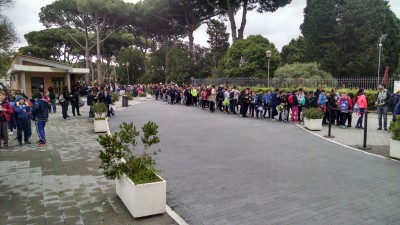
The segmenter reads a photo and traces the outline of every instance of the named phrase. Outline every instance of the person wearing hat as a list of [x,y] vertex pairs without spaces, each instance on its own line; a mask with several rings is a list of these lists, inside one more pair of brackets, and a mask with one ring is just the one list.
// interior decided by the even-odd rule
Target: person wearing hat
[[29,140],[30,135],[31,135],[29,119],[28,114],[30,113],[30,109],[29,105],[26,104],[25,101],[24,97],[20,95],[17,95],[15,100],[15,104],[13,108],[16,116],[17,130],[17,138],[19,145],[22,145],[22,131],[24,134],[24,140],[25,144],[32,144]]
[[35,92],[32,97],[35,101],[33,105],[32,110],[33,118],[35,118],[35,122],[37,131],[39,136],[39,141],[36,142],[37,146],[40,147],[45,147],[47,143],[44,130],[46,123],[48,119],[48,103],[44,100],[42,98],[42,94],[39,92]]

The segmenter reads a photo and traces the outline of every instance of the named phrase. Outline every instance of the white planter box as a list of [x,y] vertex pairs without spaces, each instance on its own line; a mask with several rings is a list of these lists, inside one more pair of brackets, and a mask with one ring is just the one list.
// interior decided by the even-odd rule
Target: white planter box
[[159,214],[166,212],[166,181],[160,177],[163,181],[152,183],[136,185],[124,174],[120,178],[116,180],[116,192],[124,204],[130,212],[135,218]]
[[142,101],[146,101],[146,97],[139,97],[139,100]]
[[94,128],[96,133],[107,132],[108,130],[108,118],[104,119],[106,120],[94,120]]
[[146,97],[148,99],[152,99],[152,95],[151,94],[147,94]]
[[400,141],[395,140],[391,139],[390,142],[390,153],[389,153],[391,157],[395,158],[400,159]]
[[322,119],[312,119],[304,118],[304,124],[305,128],[306,128],[313,131],[318,131],[322,130]]

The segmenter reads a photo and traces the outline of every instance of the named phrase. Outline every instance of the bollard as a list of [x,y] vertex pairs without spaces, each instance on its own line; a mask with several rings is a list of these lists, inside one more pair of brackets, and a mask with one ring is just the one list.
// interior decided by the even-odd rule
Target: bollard
[[323,136],[326,138],[333,138],[335,137],[331,135],[332,118],[332,107],[330,107],[328,108],[329,112],[329,116],[328,120],[329,118],[328,129],[328,135]]
[[367,129],[368,119],[368,115],[367,110],[365,110],[364,115],[364,129],[363,142],[363,146],[357,147],[360,149],[365,150],[369,150],[372,148],[368,147],[367,146]]

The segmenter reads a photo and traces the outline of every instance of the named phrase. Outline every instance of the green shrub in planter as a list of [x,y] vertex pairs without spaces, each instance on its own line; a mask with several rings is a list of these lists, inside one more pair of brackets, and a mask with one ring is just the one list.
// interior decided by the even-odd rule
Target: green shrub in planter
[[389,131],[390,131],[392,135],[392,139],[395,140],[400,141],[400,116],[397,116],[396,121],[391,122],[390,124]]
[[134,98],[133,94],[129,92],[127,93],[126,94],[127,99],[128,97],[128,101],[132,101]]
[[93,109],[95,114],[95,118],[98,120],[105,119],[103,116],[106,112],[107,114],[107,108],[106,104],[105,104],[101,102],[97,103],[95,103],[93,107]]
[[146,97],[146,93],[142,92],[144,93],[139,94],[139,97]]
[[113,106],[116,102],[118,102],[120,98],[120,95],[115,93],[114,92],[111,96],[111,102]]
[[[160,150],[153,151],[149,149],[155,144],[159,144],[160,140],[157,135],[158,133],[158,125],[153,122],[148,122],[142,126],[142,136],[136,129],[133,123],[124,123],[120,125],[120,131],[116,132],[112,135],[100,135],[97,140],[103,148],[100,152],[99,157],[101,161],[99,168],[103,169],[103,173],[107,179],[112,179],[110,180],[118,179],[120,175],[125,174],[136,184],[151,183],[161,181],[159,177],[156,175],[158,172],[155,167],[156,163],[155,159],[153,158]],[[136,139],[139,135],[143,148],[142,152],[136,153],[135,152],[138,143]]]
[[306,118],[311,119],[322,119],[324,116],[324,112],[321,110],[319,110],[315,108],[310,108],[303,112],[303,116]]

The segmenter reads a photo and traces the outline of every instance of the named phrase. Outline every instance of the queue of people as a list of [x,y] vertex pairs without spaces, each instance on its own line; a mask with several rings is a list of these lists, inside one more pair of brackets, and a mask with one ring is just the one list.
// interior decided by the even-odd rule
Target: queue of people
[[[324,112],[323,125],[333,124],[345,129],[353,126],[353,117],[356,116],[355,124],[354,128],[363,129],[363,123],[364,115],[368,108],[368,102],[365,94],[364,89],[360,88],[356,94],[345,92],[347,91],[337,92],[334,88],[326,92],[320,85],[314,92],[306,92],[301,88],[289,91],[281,90],[277,88],[272,91],[252,90],[250,87],[240,91],[234,86],[230,87],[224,83],[216,87],[215,85],[201,85],[198,87],[192,86],[181,87],[173,83],[165,85],[161,84],[152,87],[156,100],[160,99],[170,104],[182,104],[188,106],[199,106],[204,110],[208,110],[212,113],[218,110],[227,114],[239,114],[242,118],[253,117],[260,119],[269,119],[275,121],[299,123],[303,121],[302,111],[311,108],[315,108]],[[400,103],[399,98],[400,90],[392,96],[382,83],[379,87],[375,104],[377,106],[378,120],[378,130],[383,130],[387,131],[388,127],[387,115],[389,105],[392,105],[394,118],[400,114]]]

